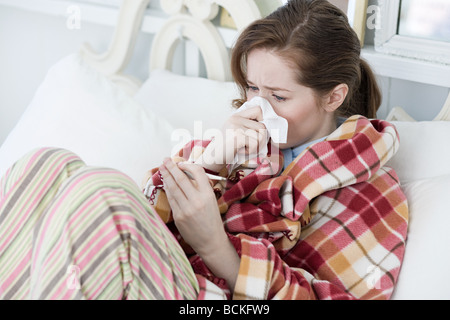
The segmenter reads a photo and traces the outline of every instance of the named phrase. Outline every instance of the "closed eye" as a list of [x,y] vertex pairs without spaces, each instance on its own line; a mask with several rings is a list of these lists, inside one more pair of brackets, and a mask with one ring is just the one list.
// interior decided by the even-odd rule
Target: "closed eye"
[[279,102],[287,101],[286,100],[286,98],[278,96],[278,95],[273,94],[273,97]]
[[247,88],[249,90],[255,92],[259,91],[259,88],[255,86],[248,85]]

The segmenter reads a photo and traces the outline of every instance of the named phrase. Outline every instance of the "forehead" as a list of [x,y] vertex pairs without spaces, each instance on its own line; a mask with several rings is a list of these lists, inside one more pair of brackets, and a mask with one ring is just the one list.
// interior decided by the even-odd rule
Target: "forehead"
[[284,59],[272,51],[265,49],[255,49],[249,52],[247,60],[247,76],[249,81],[260,81],[267,82],[267,84],[287,85],[296,83],[296,74],[293,67]]

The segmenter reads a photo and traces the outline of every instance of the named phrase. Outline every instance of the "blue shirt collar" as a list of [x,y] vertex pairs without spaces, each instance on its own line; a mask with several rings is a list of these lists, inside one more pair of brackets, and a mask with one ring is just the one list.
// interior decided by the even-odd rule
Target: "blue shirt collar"
[[[283,149],[282,151],[284,156],[284,169],[292,163],[305,149],[313,144],[323,141],[328,137],[326,135],[325,137],[312,141],[296,147],[294,148]],[[338,117],[337,120],[337,127],[341,126],[345,121],[347,119],[343,117]]]
[[306,143],[294,148],[282,149],[282,150],[284,157],[284,168],[288,168],[286,167],[295,160],[305,149],[311,145],[322,141],[326,139],[327,137],[328,136],[309,142]]

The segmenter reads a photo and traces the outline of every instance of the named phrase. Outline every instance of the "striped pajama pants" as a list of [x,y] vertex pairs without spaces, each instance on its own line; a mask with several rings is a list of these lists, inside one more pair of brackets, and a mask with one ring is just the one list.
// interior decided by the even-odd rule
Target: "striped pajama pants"
[[196,277],[182,249],[155,211],[148,203],[136,184],[127,176],[115,170],[86,166],[80,158],[67,150],[47,148],[33,151],[14,164],[5,174],[0,184],[0,299],[196,299],[199,290]]

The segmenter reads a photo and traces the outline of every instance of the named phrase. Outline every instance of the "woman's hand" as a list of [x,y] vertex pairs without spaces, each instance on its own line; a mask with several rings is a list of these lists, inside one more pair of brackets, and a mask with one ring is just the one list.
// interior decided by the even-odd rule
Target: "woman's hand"
[[[207,253],[213,249],[215,245],[227,237],[226,236],[215,196],[208,179],[204,173],[204,169],[198,165],[188,164],[180,164],[176,165],[171,159],[166,159],[160,169],[163,179],[165,191],[172,210],[175,224],[186,242],[198,253]],[[193,180],[188,177],[183,171],[187,171],[193,178]]]
[[[233,291],[239,268],[240,260],[234,248],[229,241],[224,229],[216,198],[210,183],[203,168],[194,164],[180,164],[176,165],[171,159],[166,159],[160,169],[163,179],[165,191],[172,211],[175,224],[183,238],[201,257],[215,275],[226,280],[231,290]],[[182,171],[186,171],[194,178],[191,179]]]
[[246,154],[252,154],[257,153],[260,144],[265,143],[267,135],[265,125],[258,121],[263,121],[262,111],[260,107],[253,107],[233,115],[225,122],[223,131],[224,131],[226,143],[230,149],[226,150],[227,157],[229,156],[232,160],[237,153]]
[[261,144],[266,143],[267,139],[267,131],[265,125],[259,121],[263,120],[262,111],[260,107],[254,107],[234,114],[224,123],[221,136],[216,136],[212,143],[207,147],[202,156],[196,163],[200,164],[207,169],[218,172],[226,165],[232,163],[237,153],[247,155],[252,154],[256,154]]

